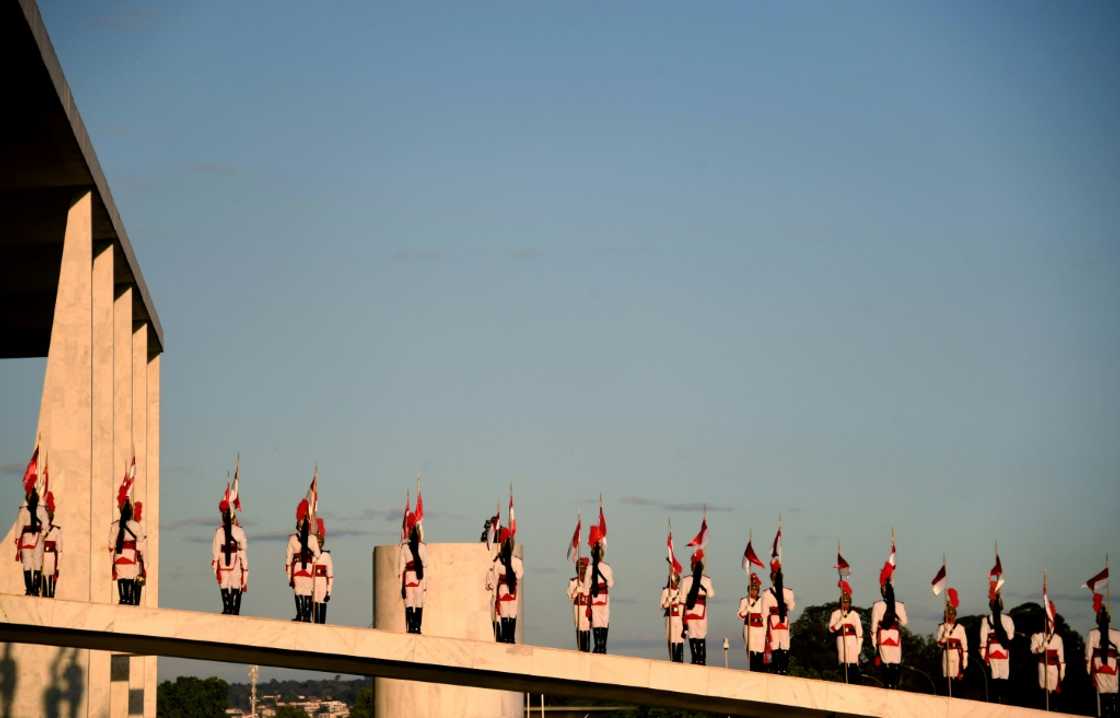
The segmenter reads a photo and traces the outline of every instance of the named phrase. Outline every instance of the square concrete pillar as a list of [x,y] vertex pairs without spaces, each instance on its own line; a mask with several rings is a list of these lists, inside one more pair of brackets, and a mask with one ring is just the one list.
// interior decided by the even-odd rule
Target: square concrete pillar
[[[147,389],[148,410],[147,469],[147,503],[145,507],[145,525],[148,535],[148,550],[151,557],[148,568],[147,606],[159,606],[160,545],[160,385],[161,354],[153,354],[149,345]],[[155,716],[157,706],[158,658],[150,655],[145,663],[144,716]]]
[[[141,522],[147,532],[150,520],[147,514],[150,503],[148,499],[148,488],[149,484],[147,443],[148,433],[148,399],[147,390],[148,368],[148,340],[149,328],[147,322],[135,322],[132,337],[132,438],[136,460],[136,480],[133,488],[135,501],[143,503],[144,511]],[[133,656],[130,661],[129,686],[130,690],[129,715],[143,715],[144,695],[146,680],[146,666],[149,658],[145,656]],[[142,594],[141,606],[152,605],[149,590],[145,587]]]

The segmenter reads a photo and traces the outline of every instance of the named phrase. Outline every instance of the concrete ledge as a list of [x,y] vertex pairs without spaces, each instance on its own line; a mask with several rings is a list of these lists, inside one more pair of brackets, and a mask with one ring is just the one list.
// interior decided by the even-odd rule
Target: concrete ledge
[[913,716],[917,718],[1010,718],[1048,715],[1040,711],[875,688],[622,656],[601,656],[560,649],[394,633],[372,629],[331,625],[297,624],[286,621],[176,610],[96,604],[0,595],[0,641],[75,647],[435,682],[495,689],[603,699],[626,703],[759,716]]

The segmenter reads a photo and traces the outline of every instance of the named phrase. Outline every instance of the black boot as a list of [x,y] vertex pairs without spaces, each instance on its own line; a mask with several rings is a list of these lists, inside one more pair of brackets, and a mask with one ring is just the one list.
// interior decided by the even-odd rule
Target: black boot
[[231,615],[239,615],[240,611],[242,596],[242,591],[238,589],[233,589],[231,592]]
[[313,605],[314,622],[320,624],[324,624],[326,620],[327,606],[326,602],[318,602]]
[[414,621],[414,609],[410,607],[405,607],[405,614],[406,632],[411,634],[415,631],[413,631]]
[[517,618],[513,617],[508,619],[507,643],[514,644],[516,643],[516,626]]
[[141,600],[143,587],[144,584],[138,579],[133,579],[133,588],[132,593],[133,605],[138,606],[141,604]]
[[33,590],[32,572],[28,570],[23,571],[25,586],[25,595],[33,595],[32,588]]
[[415,634],[422,634],[423,607],[418,607],[414,609],[415,620]]
[[587,631],[577,631],[577,647],[580,652],[591,652],[591,633],[588,629]]
[[42,571],[32,571],[32,595],[38,596],[42,590]]
[[784,676],[788,670],[788,651],[784,650],[774,650],[772,653],[772,660],[773,672]]
[[301,599],[303,603],[303,622],[307,622],[309,623],[313,621],[312,608],[312,598],[309,594],[308,596],[302,596]]
[[683,663],[684,646],[683,642],[671,643],[671,662]]
[[51,576],[44,576],[42,582],[42,589],[41,596],[48,598],[54,598],[55,594],[56,582],[55,578],[52,574]]
[[295,617],[290,621],[297,622],[301,620],[300,613],[300,599],[298,594],[293,594],[294,601],[295,605],[296,613]]

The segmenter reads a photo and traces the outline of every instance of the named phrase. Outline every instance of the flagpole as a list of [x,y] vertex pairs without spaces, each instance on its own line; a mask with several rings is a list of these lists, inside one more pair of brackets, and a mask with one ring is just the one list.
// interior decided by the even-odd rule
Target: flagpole
[[[751,653],[750,649],[751,619],[751,599],[750,595],[751,585],[750,575],[752,570],[750,561],[748,558],[746,567],[748,582],[747,603],[746,632],[747,673],[751,671]],[[753,529],[748,529],[748,546],[752,546],[753,540]]]
[[[841,614],[840,636],[842,648],[842,654],[844,670],[844,676],[845,684],[849,683],[846,643],[846,636],[844,632],[844,625],[843,621],[846,617],[841,604]],[[841,582],[844,580],[840,568],[841,546],[839,539],[837,542],[837,554],[838,558],[837,565],[838,577]],[[841,587],[841,603],[842,603],[843,590]]]
[[1050,708],[1049,685],[1049,673],[1048,650],[1051,635],[1050,631],[1051,629],[1049,617],[1049,610],[1047,590],[1047,579],[1046,570],[1043,568],[1042,575],[1043,579],[1044,623],[1044,640],[1042,656],[1044,677],[1045,709],[1048,713]]
[[[666,588],[669,592],[669,601],[670,605],[667,609],[666,633],[667,649],[670,661],[672,663],[672,606],[673,602],[672,589],[672,575],[673,571],[672,556],[667,556],[667,579]],[[672,534],[671,523],[671,517],[667,517],[667,528],[670,539]]]

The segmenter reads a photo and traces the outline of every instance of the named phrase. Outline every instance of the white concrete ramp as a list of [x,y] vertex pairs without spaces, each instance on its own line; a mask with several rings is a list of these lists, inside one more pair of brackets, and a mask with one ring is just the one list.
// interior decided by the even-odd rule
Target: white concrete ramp
[[165,609],[120,606],[0,595],[0,641],[78,647],[104,650],[406,679],[497,689],[601,699],[636,705],[651,705],[755,716],[911,716],[915,718],[1004,718],[1050,715],[1039,711],[883,689],[622,656],[601,656],[560,649],[405,634],[334,625],[295,624],[287,621]]

